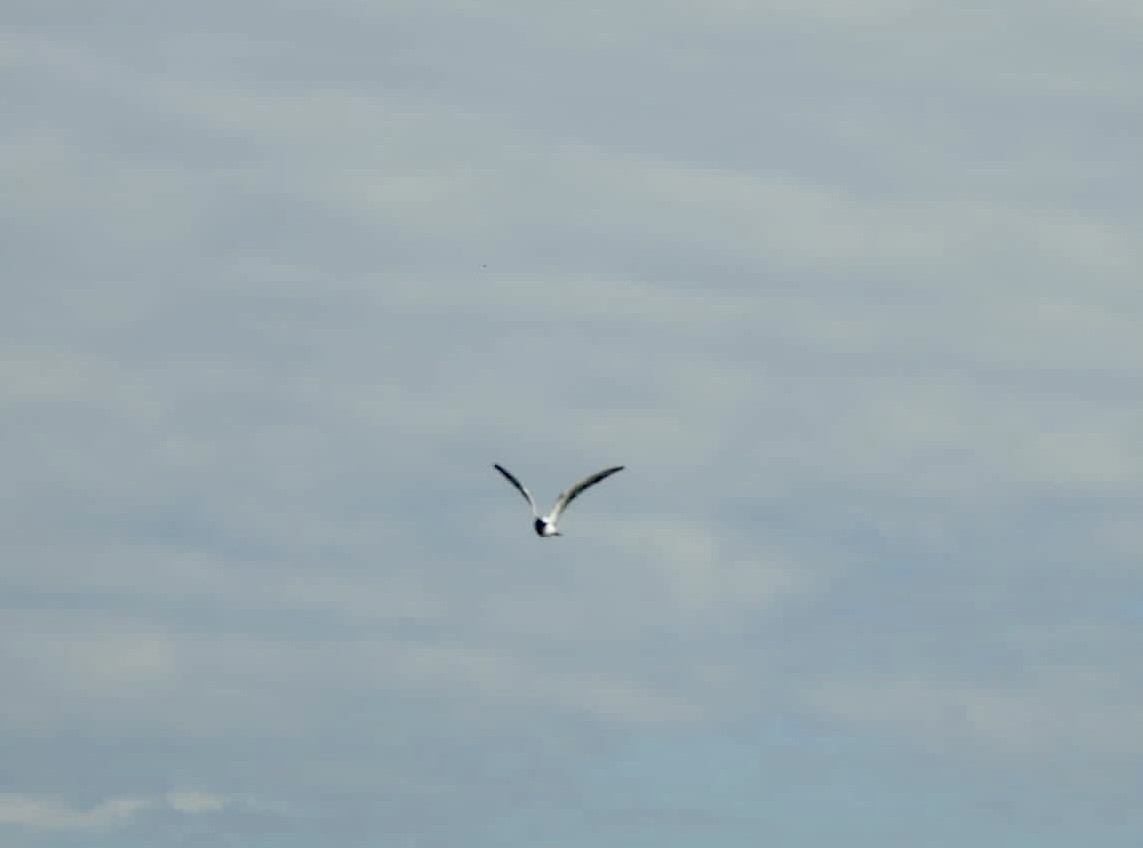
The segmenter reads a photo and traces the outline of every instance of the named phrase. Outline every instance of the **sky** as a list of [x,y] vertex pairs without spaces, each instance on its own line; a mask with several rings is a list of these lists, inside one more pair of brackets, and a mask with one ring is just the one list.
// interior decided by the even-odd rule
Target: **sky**
[[[611,846],[1135,848],[1143,833],[1143,289],[1142,18],[1136,1],[957,3],[939,0],[526,3],[510,0],[7,3],[2,58],[0,484],[0,842],[5,848]],[[491,466],[510,467],[545,505],[573,479],[615,463],[627,466],[571,506],[558,539],[538,540],[523,502]]]

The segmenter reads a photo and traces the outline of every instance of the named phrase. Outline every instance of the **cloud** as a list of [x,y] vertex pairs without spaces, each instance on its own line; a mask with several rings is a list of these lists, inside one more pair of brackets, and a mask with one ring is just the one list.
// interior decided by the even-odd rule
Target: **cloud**
[[246,803],[241,799],[234,799],[192,790],[181,790],[158,796],[113,797],[89,807],[73,806],[62,800],[49,796],[9,793],[0,794],[0,825],[19,826],[30,829],[93,831],[127,826],[144,812],[170,810],[187,816],[216,812],[237,803]]
[[170,791],[165,797],[167,804],[176,811],[189,814],[218,811],[234,801],[220,796],[193,790]]
[[1132,761],[1143,753],[1143,733],[1139,725],[1138,699],[1142,693],[1138,680],[1125,680],[1102,668],[1047,668],[1031,679],[1000,685],[919,677],[827,682],[809,692],[808,703],[827,716],[876,726],[884,732],[905,733],[924,748],[950,753],[970,746],[985,757],[1052,759]]
[[[748,739],[774,732],[786,747],[877,739],[869,771],[886,750],[980,751],[1013,762],[1119,763],[1141,750],[1130,707],[1141,700],[1136,616],[1143,474],[1137,231],[1138,11],[1124,0],[1102,0],[1095,15],[1058,3],[995,12],[932,2],[816,3],[591,3],[534,16],[523,3],[347,3],[321,11],[210,2],[156,13],[29,10],[0,44],[11,71],[2,168],[11,220],[1,236],[9,271],[0,347],[7,555],[0,573],[0,730],[34,793],[4,796],[3,821],[49,831],[139,827],[144,844],[163,843],[162,815],[237,818],[248,787],[311,822],[322,840],[511,843],[491,821],[532,813],[549,834],[568,801],[612,809],[595,787],[626,745],[699,746],[732,724]],[[549,497],[576,475],[615,461],[629,470],[573,507],[561,541],[541,544],[490,463],[504,462]],[[1054,777],[1028,769],[1027,794],[1038,798]]]
[[878,669],[861,676],[838,674],[806,683],[803,689],[808,705],[826,716],[876,728],[881,732],[905,735],[918,745],[941,752],[974,751],[980,756],[1018,762],[1026,759],[1126,763],[1143,754],[1143,732],[1138,719],[1138,704],[1143,696],[1143,666],[1139,664],[1140,635],[1136,627],[1093,621],[1084,623],[1026,623],[996,630],[991,639],[994,666],[972,665],[972,673],[953,674],[951,668]]

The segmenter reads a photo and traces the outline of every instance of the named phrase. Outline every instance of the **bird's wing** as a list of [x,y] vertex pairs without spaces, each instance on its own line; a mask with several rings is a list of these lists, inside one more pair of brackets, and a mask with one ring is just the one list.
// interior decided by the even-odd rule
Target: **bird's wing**
[[535,503],[529,491],[518,481],[516,477],[503,467],[498,464],[494,464],[494,466],[523,496],[527,501],[535,517],[537,513]]
[[597,472],[583,479],[560,493],[550,513],[545,517],[547,521],[555,524],[567,507],[580,493],[611,475],[623,469],[626,466],[615,466]]

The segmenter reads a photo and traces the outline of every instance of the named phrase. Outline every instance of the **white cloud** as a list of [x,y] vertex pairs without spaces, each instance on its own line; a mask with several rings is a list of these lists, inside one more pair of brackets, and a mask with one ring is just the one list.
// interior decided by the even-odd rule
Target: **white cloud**
[[[329,783],[369,797],[373,842],[393,842],[373,808],[381,784],[401,807],[408,763],[428,787],[487,734],[563,773],[569,758],[516,736],[527,720],[544,740],[584,725],[668,739],[714,732],[729,718],[764,734],[774,708],[950,750],[959,744],[1035,761],[1062,739],[1071,756],[1109,763],[1143,751],[1132,707],[1143,699],[1133,636],[1085,633],[1138,597],[1140,454],[1139,199],[1135,194],[1139,10],[1126,0],[999,9],[907,0],[844,2],[587,3],[536,14],[525,4],[346,2],[322,11],[209,2],[126,19],[115,7],[51,22],[46,10],[0,39],[11,74],[1,161],[9,218],[0,399],[8,426],[0,451],[8,491],[0,532],[14,543],[0,571],[0,736],[18,741],[24,764],[59,759],[48,793],[0,796],[0,822],[44,829],[110,828],[154,814],[233,813],[240,800],[191,788],[77,803],[76,786],[156,786],[136,773],[168,774],[171,745],[190,787],[243,778],[327,822],[336,816]],[[607,492],[577,503],[557,544],[532,538],[521,504],[489,468],[503,461],[548,494],[599,462],[629,465]],[[434,818],[460,821],[477,779],[445,801],[432,793]],[[137,754],[101,761],[74,752],[109,737]],[[415,747],[405,763],[373,753]]]
[[828,681],[807,691],[808,705],[828,716],[875,727],[886,733],[906,734],[919,745],[948,754],[967,747],[987,757],[1127,761],[1143,756],[1143,728],[1138,705],[1143,694],[1143,677],[1124,677],[1101,666],[1074,665],[1042,668],[1006,684],[937,679],[927,675]]
[[625,675],[603,673],[589,669],[547,668],[544,663],[502,651],[458,645],[445,646],[391,646],[384,651],[389,657],[386,673],[395,675],[405,683],[427,691],[440,691],[469,700],[476,697],[506,704],[515,709],[540,706],[572,714],[587,714],[623,724],[665,723],[693,721],[701,715],[701,706],[676,693],[659,692]]
[[190,814],[218,811],[231,804],[234,800],[217,795],[194,790],[181,790],[166,793],[165,800],[170,808],[179,812]]
[[755,619],[792,596],[811,593],[822,576],[814,571],[818,564],[798,564],[764,537],[763,533],[752,534],[745,528],[732,532],[718,533],[705,524],[698,524],[676,516],[672,518],[642,518],[608,519],[601,523],[605,533],[627,548],[626,561],[638,563],[643,585],[641,591],[658,598],[660,604],[682,619],[702,623],[704,627],[735,626],[745,615]]
[[216,812],[235,803],[235,799],[192,790],[170,792],[163,796],[127,796],[110,798],[90,807],[73,806],[56,797],[15,793],[0,793],[0,825],[19,826],[31,829],[92,831],[130,825],[140,814],[150,811],[170,810],[188,815]]

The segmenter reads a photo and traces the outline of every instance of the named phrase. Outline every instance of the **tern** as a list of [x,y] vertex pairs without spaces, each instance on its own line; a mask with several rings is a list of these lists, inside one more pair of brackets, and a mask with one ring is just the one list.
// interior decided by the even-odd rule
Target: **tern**
[[557,527],[558,521],[572,500],[589,487],[622,470],[625,466],[610,467],[595,473],[583,479],[561,492],[557,498],[550,512],[542,516],[538,512],[532,496],[513,474],[499,464],[494,464],[495,468],[522,494],[531,508],[535,520],[533,526],[536,533],[541,537],[562,536]]

